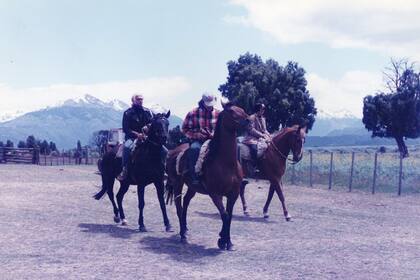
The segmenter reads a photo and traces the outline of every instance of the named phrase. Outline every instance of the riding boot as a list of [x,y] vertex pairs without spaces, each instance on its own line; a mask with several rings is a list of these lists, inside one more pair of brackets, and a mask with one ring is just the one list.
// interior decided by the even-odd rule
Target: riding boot
[[200,150],[202,144],[197,142],[193,142],[191,145],[190,149],[188,152],[188,165],[189,173],[191,180],[192,185],[199,185],[200,183],[199,179],[195,171],[195,167],[197,160],[199,156]]

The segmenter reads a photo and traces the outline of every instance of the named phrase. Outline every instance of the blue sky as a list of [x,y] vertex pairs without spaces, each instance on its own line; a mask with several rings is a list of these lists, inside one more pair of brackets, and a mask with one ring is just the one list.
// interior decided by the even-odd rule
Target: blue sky
[[0,97],[9,101],[0,105],[0,112],[27,111],[55,104],[59,101],[89,93],[105,100],[116,98],[127,102],[133,92],[143,92],[149,102],[162,104],[181,116],[194,106],[203,91],[217,91],[218,86],[226,80],[226,62],[246,52],[257,53],[265,59],[273,58],[283,64],[289,60],[296,61],[307,70],[308,87],[319,108],[326,111],[347,111],[360,116],[361,110],[361,99],[364,95],[373,93],[382,86],[381,71],[389,61],[390,56],[407,57],[416,60],[419,56],[416,34],[420,29],[417,17],[420,7],[415,1],[406,0],[411,9],[400,8],[390,1],[371,1],[367,3],[357,0],[350,6],[327,0],[320,0],[315,8],[310,0],[297,1],[251,0],[155,1],[56,1],[50,0],[24,1],[0,0]]

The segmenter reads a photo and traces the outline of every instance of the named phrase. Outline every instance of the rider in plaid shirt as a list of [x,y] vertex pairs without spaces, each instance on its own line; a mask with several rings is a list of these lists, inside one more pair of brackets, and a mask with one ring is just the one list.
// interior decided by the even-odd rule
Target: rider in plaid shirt
[[198,178],[195,172],[195,164],[198,158],[202,144],[207,140],[212,138],[219,112],[214,106],[216,102],[216,97],[208,93],[204,93],[198,107],[187,114],[182,126],[182,130],[190,142],[190,150],[188,153],[189,160],[188,162],[189,172],[192,180],[192,184],[199,184]]

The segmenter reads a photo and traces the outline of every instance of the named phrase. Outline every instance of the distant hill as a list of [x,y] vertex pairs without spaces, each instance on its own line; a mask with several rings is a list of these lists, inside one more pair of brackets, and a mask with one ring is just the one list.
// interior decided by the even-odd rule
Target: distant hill
[[[4,142],[8,139],[12,140],[16,145],[19,140],[25,140],[28,135],[33,135],[38,139],[52,141],[56,143],[59,149],[64,149],[76,147],[77,140],[81,141],[82,145],[88,144],[90,138],[93,132],[98,130],[121,127],[122,115],[123,111],[130,106],[120,100],[114,100],[110,102],[104,102],[90,95],[87,95],[83,98],[67,100],[56,106],[25,114],[9,121],[0,123],[0,141]],[[182,123],[182,119],[173,115],[169,119],[171,128]],[[157,106],[151,109],[157,109]]]

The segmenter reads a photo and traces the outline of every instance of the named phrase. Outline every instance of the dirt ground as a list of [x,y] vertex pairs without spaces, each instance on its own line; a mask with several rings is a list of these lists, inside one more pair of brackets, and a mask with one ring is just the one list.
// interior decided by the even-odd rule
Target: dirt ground
[[390,194],[347,193],[342,191],[329,191],[322,187],[314,188],[285,186],[286,201],[294,221],[286,222],[282,215],[279,201],[276,196],[270,208],[271,217],[267,220],[262,219],[262,209],[267,193],[267,184],[263,182],[253,183],[248,187],[247,196],[251,212],[251,217],[242,216],[240,200],[236,205],[232,226],[232,237],[237,250],[233,252],[219,251],[216,244],[221,223],[216,209],[207,196],[198,195],[193,199],[189,209],[190,244],[181,244],[177,235],[178,225],[174,205],[168,206],[169,216],[175,232],[165,233],[162,218],[153,186],[147,186],[146,193],[145,224],[150,232],[140,234],[137,229],[137,198],[134,185],[126,195],[125,206],[129,226],[123,227],[114,223],[111,205],[107,198],[97,202],[90,197],[98,190],[100,179],[92,166],[45,167],[22,165],[0,165],[0,279],[349,279],[420,279],[420,195],[407,195],[400,197]]

